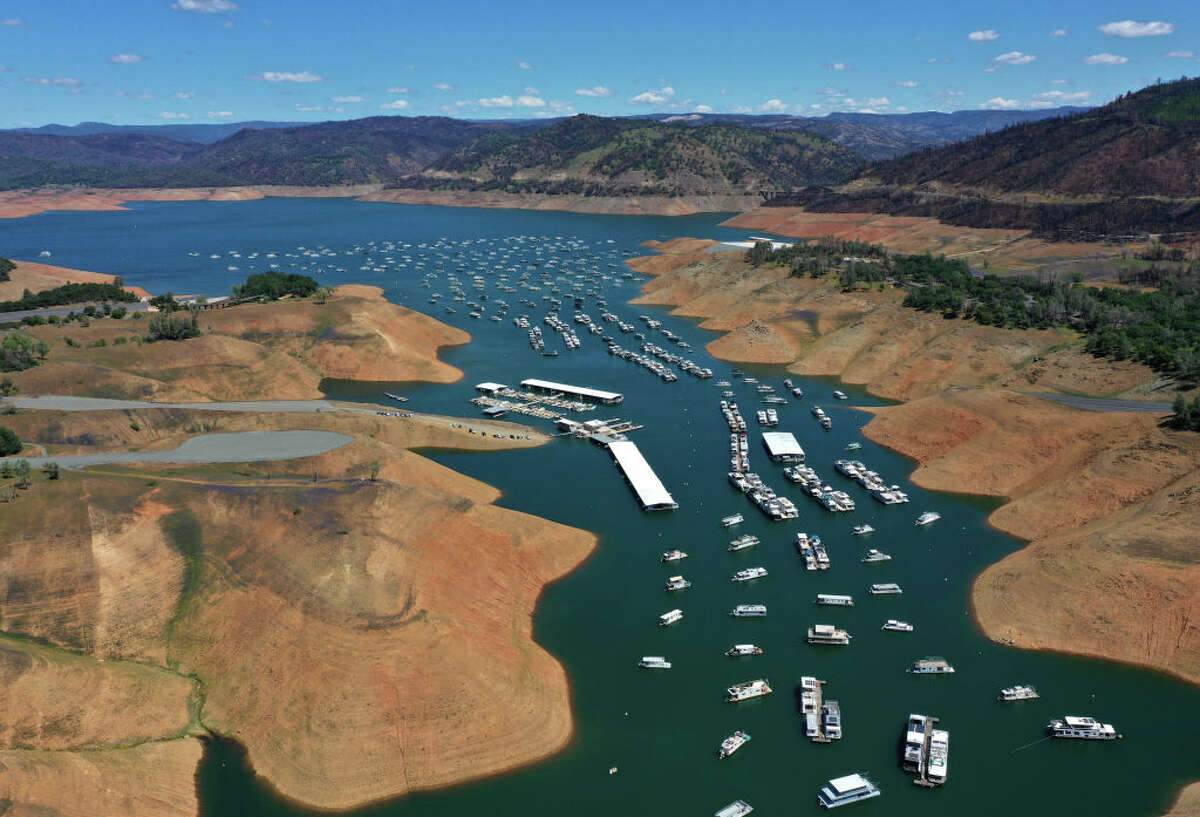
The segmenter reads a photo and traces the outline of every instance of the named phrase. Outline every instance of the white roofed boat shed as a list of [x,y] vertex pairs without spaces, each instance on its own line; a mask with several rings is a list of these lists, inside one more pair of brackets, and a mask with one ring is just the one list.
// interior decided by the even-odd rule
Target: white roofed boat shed
[[607,445],[610,453],[637,497],[643,509],[647,511],[676,509],[678,506],[633,442],[614,440]]
[[623,402],[623,395],[619,393],[600,390],[531,378],[522,381],[521,385],[525,390],[562,394],[594,401],[606,404],[617,404]]
[[775,462],[784,462],[803,463],[805,459],[805,453],[792,433],[786,432],[764,432],[762,436],[764,446],[770,459]]

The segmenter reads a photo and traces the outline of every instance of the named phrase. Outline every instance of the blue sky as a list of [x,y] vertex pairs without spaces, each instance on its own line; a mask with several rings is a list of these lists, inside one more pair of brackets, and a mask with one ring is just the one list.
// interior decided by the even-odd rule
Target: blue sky
[[385,114],[443,114],[471,118],[555,116],[582,112],[613,115],[659,111],[761,112],[818,115],[837,110],[891,112],[1099,104],[1158,79],[1200,75],[1200,2],[1011,2],[998,5],[942,0],[922,3],[674,2],[398,2],[352,0],[7,0],[0,9],[0,127],[99,121],[130,124],[230,121],[255,119],[315,121]]

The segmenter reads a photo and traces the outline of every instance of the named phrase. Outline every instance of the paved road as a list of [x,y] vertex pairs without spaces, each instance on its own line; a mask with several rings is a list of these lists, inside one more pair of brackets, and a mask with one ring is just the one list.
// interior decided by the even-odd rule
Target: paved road
[[79,411],[155,409],[181,409],[238,412],[263,412],[308,413],[343,410],[375,412],[375,408],[340,405],[327,400],[306,400],[198,402],[180,403],[153,402],[64,396],[40,396],[36,397],[10,397],[1,399],[20,408],[36,410]]
[[1080,397],[1029,392],[1021,393],[1042,398],[1047,400],[1090,411],[1151,413],[1161,415],[1170,414],[1174,411],[1171,403],[1099,398]]
[[289,431],[261,431],[202,435],[188,439],[177,448],[169,451],[114,452],[69,456],[26,458],[32,467],[39,468],[46,463],[53,462],[64,468],[76,468],[117,463],[155,462],[160,463],[228,463],[284,460],[316,456],[341,447],[353,441],[353,436],[333,432],[316,430],[293,430]]
[[[82,313],[86,304],[70,305],[0,313],[0,323],[12,323],[19,322],[29,316],[39,316],[45,318],[52,316],[65,317],[71,313]],[[114,304],[114,308],[118,306],[123,307],[130,313],[137,312],[149,312],[149,303],[140,302],[123,302]],[[101,311],[94,320],[100,320],[107,317]],[[100,309],[100,304],[91,304]]]

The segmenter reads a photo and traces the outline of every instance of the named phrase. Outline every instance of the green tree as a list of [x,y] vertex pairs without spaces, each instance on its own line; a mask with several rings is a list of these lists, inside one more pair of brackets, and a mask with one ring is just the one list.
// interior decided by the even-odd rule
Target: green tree
[[54,462],[48,462],[43,466],[43,470],[48,480],[58,480],[60,477],[59,465]]
[[0,456],[8,456],[19,453],[23,447],[21,442],[17,434],[7,427],[0,426]]

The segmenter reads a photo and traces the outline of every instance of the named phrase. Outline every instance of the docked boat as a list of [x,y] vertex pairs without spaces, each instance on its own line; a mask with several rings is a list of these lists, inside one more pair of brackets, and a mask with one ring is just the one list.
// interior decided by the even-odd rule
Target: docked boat
[[661,656],[645,656],[639,661],[638,666],[642,668],[655,669],[671,669],[671,663]]
[[714,817],[744,817],[753,811],[753,807],[741,800],[737,800],[714,813]]
[[1000,693],[996,700],[1005,702],[1036,699],[1041,697],[1034,687],[1029,685],[1017,685],[1010,687],[1001,689]]
[[739,729],[723,740],[717,752],[718,758],[723,759],[728,757],[737,751],[751,739],[751,735]]
[[852,533],[855,535],[865,535],[873,532],[876,530],[869,524],[862,524],[860,525],[855,525],[852,529]]
[[897,583],[878,583],[870,585],[869,592],[872,595],[881,595],[902,594],[902,589]]
[[659,617],[659,626],[668,626],[673,624],[682,619],[683,615],[682,611],[679,609],[675,609],[663,614]]
[[1097,740],[1110,740],[1120,737],[1112,724],[1102,723],[1089,716],[1069,716],[1054,719],[1046,726],[1052,737]]
[[727,689],[727,702],[737,702],[767,695],[773,692],[767,680],[763,679],[735,684]]
[[948,749],[949,735],[947,730],[933,729],[931,735],[926,773],[928,781],[935,784],[944,784],[946,779],[948,770]]
[[739,604],[731,611],[730,615],[736,617],[765,617],[767,614],[767,609],[765,605],[761,604]]
[[687,557],[688,554],[677,549],[673,549],[663,553],[660,561],[664,562],[674,562],[679,561]]
[[854,606],[853,597],[848,595],[824,594],[818,594],[815,602],[817,605],[830,606]]
[[721,524],[725,527],[730,527],[741,523],[745,520],[742,514],[738,513],[739,514],[734,514],[721,518]]
[[934,656],[920,659],[914,662],[907,671],[914,674],[951,674],[955,672],[954,667],[947,662],[944,658]]
[[927,731],[930,725],[928,716],[914,713],[910,715],[906,728],[904,742],[902,750],[902,767],[906,772],[920,774],[924,767],[926,758],[926,747]]
[[915,526],[925,526],[940,519],[941,517],[940,513],[932,511],[925,511],[915,521]]
[[892,619],[888,619],[881,628],[882,630],[900,632],[912,632],[914,629],[912,624],[900,620]]
[[727,551],[734,552],[756,546],[761,542],[757,536],[746,534],[735,539],[730,542]]
[[876,549],[872,548],[867,551],[866,555],[861,561],[868,563],[887,561],[893,558],[888,554],[884,553]]
[[850,644],[851,637],[847,631],[838,628],[833,625],[823,624],[817,624],[808,628],[806,641],[810,644],[846,646]]
[[666,590],[671,591],[676,591],[686,589],[691,587],[692,583],[681,575],[677,575],[668,578],[666,585]]
[[842,727],[840,705],[838,701],[834,700],[825,700],[822,705],[822,716],[823,732],[825,737],[832,740],[842,739]]
[[861,774],[856,773],[832,779],[822,788],[817,798],[820,805],[828,809],[834,808],[879,796],[882,792],[875,784]]
[[764,649],[753,644],[736,644],[724,653],[728,656],[733,657],[751,656],[763,654]]
[[739,571],[732,576],[732,581],[737,582],[743,582],[765,577],[768,575],[768,571],[763,567],[751,567]]
[[851,442],[846,446],[845,450],[849,451],[858,450],[862,448],[862,444],[858,442]]

